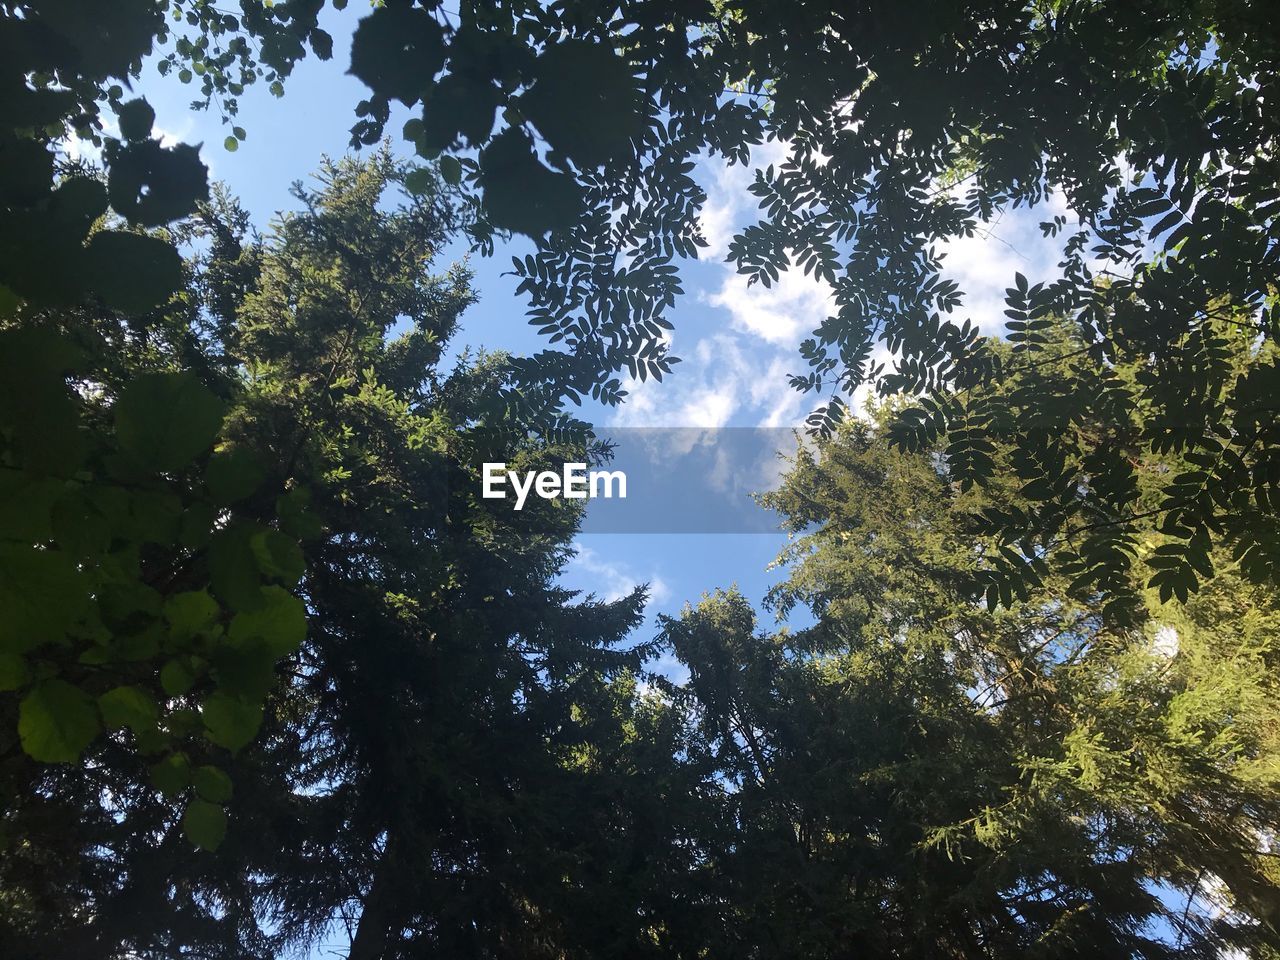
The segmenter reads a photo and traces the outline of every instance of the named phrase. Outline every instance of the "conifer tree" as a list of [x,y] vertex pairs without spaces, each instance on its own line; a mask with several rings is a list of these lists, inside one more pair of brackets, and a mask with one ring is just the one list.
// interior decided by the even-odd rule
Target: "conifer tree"
[[[1280,747],[1275,669],[1280,656],[1280,607],[1273,587],[1250,584],[1221,544],[1206,545],[1215,569],[1203,592],[1181,601],[1135,583],[1142,603],[1134,610],[1109,609],[1046,556],[1038,586],[1007,604],[988,605],[975,573],[1000,545],[981,522],[987,510],[1034,511],[1037,496],[1013,464],[1016,444],[992,445],[992,484],[966,485],[937,448],[910,454],[890,443],[895,411],[885,404],[799,457],[779,490],[765,498],[796,536],[784,556],[790,575],[771,597],[779,612],[807,606],[817,622],[801,631],[760,632],[749,603],[737,593],[717,594],[665,624],[664,637],[691,672],[688,689],[671,691],[696,720],[696,743],[715,759],[739,833],[719,870],[735,912],[724,956],[750,950],[771,955],[922,957],[1221,956],[1225,950],[1269,958],[1280,944],[1280,871],[1273,850],[1280,816]],[[1173,454],[1136,456],[1134,470],[1149,494],[1185,465]],[[1135,537],[1137,551],[1157,552],[1168,537],[1152,522]],[[1257,343],[1241,338],[1239,362],[1247,362]]]
[[[227,783],[225,833],[213,852],[193,853],[183,836],[181,810],[165,800],[125,733],[96,740],[80,765],[48,766],[14,753],[3,766],[6,794],[15,798],[0,849],[1,936],[10,956],[267,956],[350,925],[353,958],[465,953],[475,956],[589,956],[654,948],[650,914],[671,898],[682,873],[659,853],[671,847],[663,784],[680,778],[672,719],[636,687],[645,649],[618,646],[641,615],[643,591],[612,603],[575,597],[554,584],[579,516],[568,502],[543,502],[517,514],[479,498],[478,466],[484,459],[517,459],[536,465],[556,452],[521,433],[494,397],[509,367],[491,356],[443,358],[472,294],[465,269],[430,273],[449,222],[444,205],[399,191],[401,172],[384,151],[366,162],[325,163],[315,189],[298,189],[301,211],[283,216],[261,240],[246,233],[243,213],[222,192],[185,231],[206,239],[176,311],[139,338],[150,344],[172,329],[196,338],[235,388],[219,455],[229,459],[237,522],[280,509],[295,521],[305,573],[298,588],[307,611],[306,638],[276,666],[276,650],[245,642],[209,662],[183,661],[191,691],[169,690],[179,701],[212,682],[235,695],[227,722],[237,737],[221,755]],[[201,747],[191,746],[190,767],[201,771]]]

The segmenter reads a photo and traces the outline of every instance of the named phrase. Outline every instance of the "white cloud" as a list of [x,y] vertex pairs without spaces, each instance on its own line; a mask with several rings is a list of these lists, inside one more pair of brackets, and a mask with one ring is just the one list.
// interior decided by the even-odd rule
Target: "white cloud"
[[[986,335],[1000,335],[1004,329],[1005,289],[1013,286],[1015,273],[1022,273],[1032,284],[1051,281],[1059,276],[1057,264],[1061,257],[1063,237],[1045,237],[1038,224],[1057,215],[1067,216],[1070,230],[1071,215],[1061,193],[1056,193],[1036,207],[1008,209],[989,224],[980,223],[973,236],[954,238],[940,245],[939,252],[944,255],[942,277],[955,280],[964,294],[963,304],[953,314],[959,320],[972,319]],[[960,196],[965,188],[959,186],[954,192]]]
[[708,304],[728,311],[733,328],[752,334],[772,344],[795,346],[828,316],[833,295],[830,285],[794,269],[784,273],[768,288],[759,283],[749,285],[749,278],[726,266],[719,290],[704,296]]
[[[732,327],[774,344],[794,346],[826,317],[832,292],[828,285],[796,270],[787,271],[770,287],[751,283],[730,264],[721,263],[721,284],[717,290],[701,295],[710,306],[728,311]],[[757,169],[780,163],[786,158],[787,145],[774,140],[756,148],[748,165],[731,165],[720,159],[705,159],[698,165],[705,182],[707,198],[701,217],[703,233],[709,244],[704,255],[706,259],[723,261],[733,236],[759,217],[756,201],[749,190]]]
[[689,351],[681,353],[683,362],[675,368],[674,375],[662,384],[628,382],[623,385],[631,394],[615,415],[612,425],[623,427],[694,427],[712,429],[735,425],[775,428],[798,426],[815,401],[799,393],[790,387],[787,376],[803,363],[791,347],[772,347],[740,332],[727,331],[710,334],[695,342]]
[[688,683],[690,676],[690,670],[671,653],[663,653],[647,668],[653,672],[663,676],[677,686],[682,686]]
[[670,599],[671,590],[656,572],[647,577],[638,576],[624,564],[607,561],[588,546],[577,543],[575,547],[576,553],[569,563],[565,573],[571,581],[576,580],[585,584],[584,589],[601,597],[608,602],[616,601],[630,595],[637,585],[645,582],[649,583],[648,604],[661,604]]
[[721,158],[705,158],[699,162],[696,172],[703,177],[707,198],[701,213],[701,222],[703,234],[709,245],[703,255],[705,259],[721,260],[726,256],[729,244],[735,234],[747,223],[747,219],[755,208],[755,202],[748,190],[755,177],[755,170],[784,162],[788,147],[780,141],[771,141],[754,148],[748,164],[730,164]]
[[[786,271],[773,286],[752,285],[730,265],[721,262],[711,270],[712,279],[696,296],[720,320],[709,333],[674,350],[684,361],[663,384],[630,382],[624,385],[631,395],[615,416],[614,426],[691,427],[719,428],[728,425],[752,425],[769,428],[798,426],[825,397],[801,394],[790,387],[787,375],[805,369],[796,347],[832,310],[831,286],[797,270]],[[1035,208],[1012,210],[971,237],[954,239],[942,245],[944,277],[957,280],[966,297],[953,319],[972,318],[987,334],[1004,332],[1004,291],[1018,271],[1034,282],[1056,278],[1062,238],[1044,238],[1038,223],[1069,212],[1060,193]],[[710,259],[723,259],[734,234],[759,218],[755,199],[748,191],[756,168],[782,162],[786,155],[786,144],[771,142],[755,149],[750,165],[731,165],[719,159],[703,159],[697,173],[708,194],[701,221]],[[864,384],[849,402],[856,416],[863,412],[872,387]],[[876,350],[878,363],[892,360],[884,349]]]

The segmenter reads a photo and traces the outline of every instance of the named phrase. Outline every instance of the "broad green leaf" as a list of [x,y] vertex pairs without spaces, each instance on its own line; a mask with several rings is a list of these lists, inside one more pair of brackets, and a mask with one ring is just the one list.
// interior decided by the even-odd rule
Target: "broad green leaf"
[[191,373],[152,373],[139,376],[127,385],[115,406],[116,430],[121,446],[138,461],[152,469],[167,471],[179,469],[210,447],[222,423],[224,404]]
[[19,734],[23,748],[28,755],[39,761],[70,763],[75,762],[100,731],[98,711],[92,698],[82,690],[62,679],[43,680],[22,699],[19,709]]
[[77,490],[66,494],[59,498],[51,513],[52,533],[60,548],[79,558],[85,558],[99,555],[107,551],[113,538],[112,520],[103,514],[88,496]]
[[307,489],[297,488],[277,498],[276,508],[282,530],[292,536],[304,541],[317,539],[324,534],[323,526],[320,520],[310,509],[310,497]]
[[539,238],[549,231],[567,228],[574,223],[582,208],[582,193],[573,177],[550,170],[535,155],[532,142],[521,130],[510,128],[491,140],[481,153],[480,164],[485,211],[494,224],[501,228]]
[[191,783],[191,770],[190,763],[186,755],[176,751],[150,767],[150,782],[166,796],[172,798],[179,796]]
[[[162,14],[158,5],[140,0],[115,0],[112,5],[112,16],[104,16],[102,7],[64,2],[42,6],[41,11],[56,10],[56,42],[71,49],[77,75],[92,77],[123,77],[128,74],[130,66],[151,51],[154,34],[163,23]],[[117,97],[123,93],[114,84],[109,93]]]
[[133,579],[111,580],[97,589],[99,615],[105,624],[123,633],[135,632],[149,626],[161,613],[163,598],[159,592],[145,583]]
[[119,686],[101,695],[98,699],[98,703],[105,727],[110,730],[126,727],[136,732],[144,731],[155,728],[159,718],[160,708],[154,698],[136,686]]
[[179,592],[164,601],[164,615],[175,638],[180,639],[190,638],[215,622],[220,612],[217,602],[205,590]]
[[16,312],[21,303],[21,299],[6,286],[0,285],[0,318],[8,318],[13,316]]
[[274,530],[267,530],[255,534],[250,542],[259,569],[263,575],[276,579],[291,586],[295,585],[305,573],[305,560],[300,547],[296,541],[287,535]]
[[205,476],[206,485],[215,503],[226,505],[245,499],[255,492],[265,479],[266,473],[257,454],[248,448],[238,446],[216,452],[210,459]]
[[439,25],[428,11],[417,7],[388,6],[379,8],[359,22],[353,36],[349,72],[362,81],[380,96],[398,99],[408,105],[413,104],[432,77],[444,64],[445,48],[443,33]]
[[210,653],[212,670],[220,693],[245,702],[260,703],[269,694],[276,682],[276,666],[280,655],[267,639],[254,635],[220,645]]
[[627,63],[608,45],[579,39],[566,39],[548,46],[537,60],[535,69],[536,83],[519,99],[521,109],[553,147],[584,168],[596,167],[629,152],[631,140],[644,132],[644,119],[640,113],[635,80]]
[[67,634],[89,611],[91,601],[86,579],[70,557],[57,550],[40,550],[13,543],[0,543],[0,632],[0,652],[24,652],[46,644],[65,644]]
[[131,143],[113,157],[109,167],[108,194],[112,208],[134,224],[148,227],[161,226],[193,212],[199,202],[208,198],[207,168],[201,161],[196,147],[181,143],[166,148],[154,139],[139,143]]
[[122,103],[116,108],[119,129],[125,140],[141,141],[150,138],[155,118],[155,112],[145,99],[139,98]]
[[61,182],[50,198],[51,216],[69,233],[81,238],[87,233],[96,220],[108,210],[108,200],[105,185],[98,179],[88,176],[72,176]]
[[253,609],[263,604],[258,567],[258,561],[251,543],[253,537],[260,530],[256,526],[242,523],[226,527],[215,534],[208,548],[208,558],[211,588],[215,596],[224,604],[236,610]]
[[434,178],[430,170],[423,168],[417,168],[407,173],[404,181],[405,189],[410,193],[416,195],[425,195],[430,192],[434,184]]
[[210,503],[201,501],[189,505],[183,512],[179,530],[179,541],[183,547],[196,550],[202,549],[209,543],[218,521],[218,510]]
[[[493,129],[496,112],[505,100],[505,94],[487,78],[474,78],[458,73],[450,73],[441,79],[424,98],[421,128],[418,137],[406,137],[415,141],[418,152],[426,156],[433,156],[457,143],[460,135],[469,146],[479,147],[488,139]],[[460,164],[455,170],[445,169],[442,157],[441,173],[448,183],[450,174],[461,172]]]
[[174,659],[166,662],[160,672],[160,680],[162,688],[167,695],[175,697],[187,693],[195,683],[196,677],[193,671],[182,660]]
[[130,518],[133,523],[137,539],[151,543],[169,545],[175,543],[180,533],[183,514],[182,500],[174,493],[162,490],[139,490],[131,493],[129,498]]
[[108,307],[128,314],[142,314],[165,304],[181,285],[182,277],[181,257],[172,245],[156,237],[114,230],[102,230],[92,237],[85,255],[85,273],[90,289],[99,295]]
[[0,427],[10,432],[12,448],[17,455],[15,465],[33,473],[69,476],[79,468],[87,451],[80,420],[80,405],[68,387],[65,378],[66,372],[80,364],[82,357],[64,338],[48,327],[0,331]]
[[201,715],[209,740],[235,753],[254,739],[262,722],[262,709],[259,705],[248,703],[221,693],[214,693],[203,704]]
[[53,529],[52,515],[54,506],[67,487],[64,481],[19,470],[0,470],[0,539],[36,541],[44,540],[51,536]]
[[223,804],[227,803],[232,795],[232,781],[225,771],[215,766],[209,765],[197,767],[192,773],[192,783],[197,794],[203,799],[212,803]]
[[26,662],[21,656],[11,653],[0,653],[0,691],[11,691],[19,689],[29,681],[30,675]]
[[191,842],[201,849],[212,852],[220,845],[225,836],[227,824],[226,812],[220,805],[200,799],[194,799],[189,804],[183,818],[184,833]]
[[451,185],[456,186],[461,183],[462,169],[460,161],[455,157],[447,155],[441,157],[439,161],[439,167],[441,175],[445,182]]
[[229,636],[233,641],[244,642],[254,638],[261,638],[275,657],[280,657],[296,651],[301,646],[306,634],[306,611],[302,601],[280,587],[272,586],[263,589],[266,605],[260,609],[238,613],[231,622]]

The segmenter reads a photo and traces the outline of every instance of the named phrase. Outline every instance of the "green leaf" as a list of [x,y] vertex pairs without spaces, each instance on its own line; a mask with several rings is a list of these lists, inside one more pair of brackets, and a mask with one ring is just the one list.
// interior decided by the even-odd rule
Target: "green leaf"
[[182,259],[173,246],[159,238],[120,231],[104,230],[95,234],[89,243],[85,263],[85,273],[89,288],[99,295],[108,307],[128,314],[143,314],[166,303],[182,283]]
[[53,535],[61,548],[79,558],[87,558],[107,551],[114,536],[111,521],[93,503],[89,497],[78,491],[68,493],[59,499],[51,513]]
[[155,727],[159,719],[160,709],[154,698],[136,686],[119,686],[101,695],[98,700],[105,727],[109,730],[127,727],[136,732],[146,731]]
[[182,502],[176,494],[165,490],[138,490],[130,494],[129,501],[130,517],[134,525],[133,534],[139,541],[168,545],[174,544],[180,534],[183,513]]
[[235,753],[254,739],[262,722],[262,706],[248,703],[221,693],[214,693],[204,703],[201,714],[208,738],[216,744]]
[[261,703],[276,684],[276,671],[279,655],[269,644],[267,640],[257,636],[242,637],[239,641],[222,644],[211,652],[212,670],[217,682],[219,693],[235,698],[247,703]]
[[229,152],[236,152],[239,147],[239,142],[235,136],[227,136],[224,140],[224,148]]
[[159,592],[145,583],[135,579],[111,580],[98,588],[96,597],[99,615],[106,626],[121,632],[131,632],[146,628],[161,614],[162,597]]
[[208,501],[200,501],[189,505],[180,518],[179,541],[182,546],[195,550],[203,549],[211,539],[218,521],[218,510]]
[[442,178],[449,184],[455,186],[460,185],[462,174],[462,167],[460,162],[456,157],[449,155],[445,155],[440,158],[439,163],[439,167]]
[[41,682],[21,701],[19,712],[19,734],[24,751],[34,759],[46,762],[74,763],[100,731],[97,709],[92,698],[76,686],[56,678]]
[[190,638],[215,622],[220,612],[220,607],[206,590],[181,592],[165,599],[163,610],[165,617],[175,638],[182,639]]
[[211,592],[224,604],[236,610],[252,609],[261,606],[263,602],[256,556],[250,541],[260,529],[253,525],[241,523],[224,528],[215,534],[208,549]]
[[9,653],[0,653],[0,691],[11,691],[19,689],[27,683],[30,678],[30,674],[25,660],[20,655]]
[[0,470],[0,539],[41,541],[49,538],[53,530],[53,509],[66,487],[65,481],[37,475],[21,470]]
[[116,433],[123,449],[144,466],[161,471],[177,470],[210,447],[221,426],[224,404],[191,373],[154,373],[141,375],[127,385],[115,406]]
[[480,146],[488,139],[492,131],[498,107],[504,102],[505,94],[487,79],[473,77],[455,72],[447,75],[434,85],[424,98],[423,114],[417,136],[409,136],[410,131],[406,129],[406,138],[413,141],[419,153],[432,156],[454,145],[461,135],[469,146]]
[[275,530],[267,530],[254,535],[250,542],[259,570],[266,576],[277,579],[290,586],[296,585],[305,572],[305,559],[300,547],[296,541],[287,535]]
[[192,783],[197,794],[203,799],[212,803],[221,804],[227,803],[232,795],[233,786],[230,777],[220,768],[210,765],[205,765],[195,769],[192,774]]
[[47,327],[0,331],[0,426],[10,430],[17,465],[32,473],[67,476],[75,472],[83,462],[87,449],[80,421],[80,405],[67,387],[65,372],[78,365],[80,357],[65,339]]
[[423,168],[416,168],[405,175],[404,185],[408,192],[417,196],[429,194],[435,181],[430,170]]
[[12,543],[0,543],[0,645],[0,652],[22,653],[50,643],[65,644],[67,633],[90,612],[91,600],[84,576],[70,557],[57,550],[43,550]]
[[306,634],[306,610],[302,601],[280,587],[272,586],[262,589],[267,600],[266,605],[260,609],[238,613],[232,620],[228,635],[235,642],[245,642],[253,638],[258,638],[266,642],[268,650],[276,657],[281,657],[296,651],[301,646]]
[[282,530],[292,536],[304,541],[317,539],[323,535],[324,530],[323,525],[317,516],[309,510],[310,496],[306,489],[297,488],[277,498],[276,508]]
[[492,140],[481,153],[480,162],[485,211],[495,226],[539,238],[551,230],[566,229],[575,222],[582,207],[581,191],[573,177],[551,171],[536,158],[532,142],[523,132],[515,128],[508,128]]
[[141,141],[150,137],[155,118],[154,111],[145,99],[139,98],[120,104],[116,109],[120,132],[126,140]]
[[205,481],[211,496],[217,504],[226,505],[245,499],[255,492],[265,479],[266,473],[257,454],[248,448],[236,446],[219,451],[212,456],[206,470]]
[[591,169],[630,152],[632,138],[643,135],[645,122],[640,112],[635,80],[627,63],[609,45],[578,39],[569,39],[550,45],[538,59],[535,68],[536,82],[519,100],[521,110],[537,127],[554,149],[563,153],[580,167]]
[[220,845],[225,836],[227,825],[226,812],[220,805],[196,798],[188,806],[183,818],[183,830],[188,839],[199,848],[208,851],[213,851]]
[[149,140],[141,143],[132,143],[112,157],[108,182],[108,195],[113,208],[133,224],[143,226],[160,226],[192,213],[200,201],[208,198],[208,181],[207,170],[194,146],[183,144],[163,148],[158,141]]
[[165,795],[172,798],[181,794],[191,783],[191,770],[188,758],[182,753],[173,753],[152,766],[150,770],[151,783]]
[[196,677],[192,670],[180,659],[172,659],[164,664],[160,672],[160,680],[162,688],[167,695],[174,697],[183,695],[188,692],[195,683]]
[[353,36],[349,71],[380,96],[399,99],[407,105],[412,105],[434,75],[444,64],[446,50],[442,29],[428,11],[416,7],[386,6],[377,9],[359,22]]

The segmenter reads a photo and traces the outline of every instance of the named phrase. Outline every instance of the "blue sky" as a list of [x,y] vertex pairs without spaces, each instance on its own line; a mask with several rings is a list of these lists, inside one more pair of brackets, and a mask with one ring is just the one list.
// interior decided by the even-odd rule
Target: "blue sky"
[[[752,170],[709,161],[700,164],[699,175],[709,194],[703,225],[710,247],[699,261],[683,264],[686,294],[673,313],[673,351],[684,360],[664,383],[635,384],[629,401],[619,409],[588,411],[603,426],[664,427],[799,426],[813,402],[788,388],[785,374],[802,369],[796,345],[826,316],[829,292],[811,278],[789,273],[771,289],[751,287],[722,260],[732,233],[753,220],[754,201],[746,191]],[[264,85],[248,88],[237,121],[249,134],[235,154],[221,146],[228,131],[215,113],[191,110],[195,88],[158,75],[149,63],[137,88],[155,107],[158,129],[174,139],[205,144],[202,155],[213,177],[229,184],[262,229],[278,211],[291,209],[290,183],[307,177],[322,156],[345,154],[355,104],[368,93],[360,82],[343,73],[352,29],[367,8],[358,2],[339,12],[327,8],[321,23],[335,38],[335,58],[327,63],[309,57],[298,65],[281,100],[271,97]],[[782,574],[769,566],[785,542],[780,534],[592,534],[579,537],[579,554],[563,573],[566,585],[606,597],[622,596],[636,583],[650,583],[649,616],[676,611],[709,590],[735,584],[756,603]],[[1049,205],[1008,215],[988,234],[958,241],[947,247],[950,272],[968,294],[961,317],[970,316],[989,332],[1000,330],[1003,291],[1018,269],[1034,281],[1053,277],[1057,251],[1041,237],[1037,224],[1065,208],[1051,200]],[[515,279],[503,275],[512,254],[528,252],[528,241],[517,240],[491,258],[471,257],[480,302],[467,312],[457,343],[523,353],[539,348],[541,342],[524,318],[524,302],[515,296]],[[782,146],[769,143],[758,150],[754,161],[764,165],[782,158]],[[394,149],[404,149],[397,136],[404,115],[388,124]],[[447,251],[448,260],[468,255],[464,244]]]

